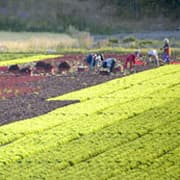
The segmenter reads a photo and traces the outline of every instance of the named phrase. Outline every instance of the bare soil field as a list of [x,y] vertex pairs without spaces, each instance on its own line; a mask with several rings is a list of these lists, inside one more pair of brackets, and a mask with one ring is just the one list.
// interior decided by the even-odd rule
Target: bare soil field
[[75,76],[66,76],[62,77],[54,76],[48,77],[42,80],[43,81],[34,82],[29,86],[33,87],[37,87],[38,86],[40,90],[38,94],[25,94],[21,96],[18,96],[10,98],[3,100],[0,101],[0,125],[6,124],[15,121],[22,120],[33,117],[38,116],[42,114],[47,113],[52,110],[61,107],[65,106],[70,104],[79,102],[79,100],[73,101],[46,101],[46,98],[48,98],[60,95],[91,86],[108,81],[112,79],[121,77],[123,75],[118,75],[110,76],[95,74],[79,73],[81,74],[79,74]]
[[[8,81],[6,75],[0,75],[1,88],[3,88],[6,83],[7,87],[5,88],[7,92],[9,87],[13,84],[13,90],[11,87],[11,96],[5,98],[1,98],[0,103],[0,125],[11,123],[15,121],[23,120],[44,114],[49,112],[57,108],[69,105],[73,103],[78,103],[80,100],[64,101],[46,101],[47,98],[49,98],[61,95],[77,90],[91,86],[108,81],[113,79],[118,78],[124,77],[122,73],[119,72],[112,75],[102,75],[98,73],[86,71],[84,72],[68,73],[64,75],[56,75],[37,77],[31,77],[28,75],[12,75],[9,78],[9,86]],[[148,65],[150,66],[138,65],[137,68],[137,72],[139,72],[150,69],[155,67]],[[58,60],[62,61],[64,57]],[[3,78],[5,79],[3,82]]]

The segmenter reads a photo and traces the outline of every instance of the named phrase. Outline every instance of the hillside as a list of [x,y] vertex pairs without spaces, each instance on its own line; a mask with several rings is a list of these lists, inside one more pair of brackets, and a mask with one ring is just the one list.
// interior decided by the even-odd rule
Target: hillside
[[159,1],[153,0],[146,2],[142,0],[90,0],[54,0],[52,1],[48,0],[40,1],[32,0],[28,1],[18,0],[1,0],[0,7],[0,30],[23,31],[46,31],[61,32],[68,31],[69,27],[72,26],[77,29],[82,30],[90,31],[94,33],[106,33],[128,31],[151,30],[174,29],[179,27],[180,21],[180,17],[179,13],[180,9],[180,0],[161,0]]
[[180,65],[167,65],[162,67],[122,78],[117,79],[101,84],[62,95],[49,100],[48,102],[53,102],[53,100],[80,100],[80,102],[62,108],[58,108],[48,113],[21,121],[2,126],[0,126],[0,179],[68,179],[78,180],[81,179],[112,179],[116,180],[123,179],[143,180],[162,179],[179,179],[180,155],[180,144],[179,127],[180,115],[178,111],[180,106],[180,96],[179,92],[180,88]]

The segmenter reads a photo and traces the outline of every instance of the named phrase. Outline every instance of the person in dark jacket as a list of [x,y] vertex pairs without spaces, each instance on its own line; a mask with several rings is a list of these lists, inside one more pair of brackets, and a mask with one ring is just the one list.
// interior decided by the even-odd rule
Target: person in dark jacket
[[170,62],[171,49],[169,44],[169,40],[167,38],[165,39],[164,40],[164,44],[163,48],[160,48],[164,51],[163,52],[162,58],[164,62],[165,63],[169,64]]
[[112,73],[115,66],[116,60],[115,58],[108,58],[104,60],[103,59],[102,66],[104,68],[108,68],[110,74],[111,73]]
[[89,67],[89,70],[93,70],[95,68],[96,64],[96,54],[88,54],[85,59],[85,60]]

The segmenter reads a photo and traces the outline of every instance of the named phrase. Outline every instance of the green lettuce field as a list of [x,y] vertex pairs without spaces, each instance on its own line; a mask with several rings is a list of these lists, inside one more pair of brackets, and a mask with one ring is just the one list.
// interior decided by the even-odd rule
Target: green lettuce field
[[14,54],[2,54],[0,57],[0,66],[5,66],[9,65],[20,64],[34,62],[39,61],[43,59],[54,58],[61,56],[59,55],[47,55],[47,54],[45,55],[41,54],[37,55],[29,54],[31,55],[25,54],[20,55],[16,54],[18,55]]
[[12,179],[16,180],[21,179],[68,179],[79,180],[90,179],[94,180],[98,179],[115,179],[119,180],[147,179],[155,180],[174,179],[180,179],[180,65],[167,65],[159,68],[113,80],[94,86],[57,97],[49,99],[46,101],[63,100],[80,100],[80,102],[54,110],[46,114],[7,125],[0,126],[0,179]]

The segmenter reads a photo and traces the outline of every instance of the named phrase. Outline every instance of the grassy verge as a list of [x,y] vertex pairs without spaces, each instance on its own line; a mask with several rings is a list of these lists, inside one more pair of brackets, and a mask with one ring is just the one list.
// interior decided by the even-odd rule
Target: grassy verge
[[[38,53],[42,54],[49,52],[66,54],[79,53],[86,54],[92,52],[99,52],[120,53],[125,54],[134,52],[135,49],[141,49],[141,53],[142,52],[146,54],[148,50],[153,49],[153,48],[157,49],[159,54],[162,53],[160,49],[163,45],[162,40],[156,40],[148,39],[144,40],[129,36],[121,39],[108,36],[104,39],[97,41],[95,41],[93,37],[87,32],[83,32],[76,30],[74,30],[68,34],[48,33],[39,33],[21,32],[17,33],[13,32],[0,32],[0,52],[28,53],[29,52],[38,54]],[[170,43],[172,46],[172,56],[180,56],[180,41],[177,39],[171,38]]]

